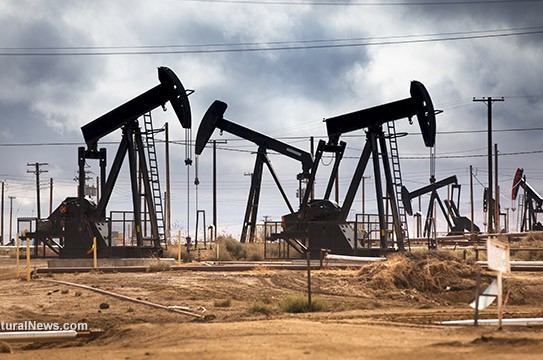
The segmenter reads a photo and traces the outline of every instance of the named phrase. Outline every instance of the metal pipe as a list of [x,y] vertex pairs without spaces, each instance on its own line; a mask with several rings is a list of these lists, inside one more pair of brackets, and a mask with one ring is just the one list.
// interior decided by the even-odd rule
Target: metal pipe
[[56,280],[42,279],[37,279],[37,281],[47,282],[77,287],[96,292],[102,294],[114,297],[119,299],[128,301],[136,303],[177,313],[198,318],[204,318],[204,316],[187,311],[182,310],[168,307],[166,306],[142,300],[137,299],[123,295],[118,294],[110,292],[105,290],[99,289],[93,287],[80,284],[63,281]]
[[387,259],[383,257],[366,257],[352,256],[344,255],[326,254],[324,258],[324,259],[329,260],[339,260],[346,261],[367,262],[375,262],[384,261]]
[[8,342],[32,342],[41,341],[45,342],[54,341],[61,341],[72,340],[76,338],[78,334],[76,331],[72,330],[60,331],[37,331],[15,332],[0,332],[0,340]]

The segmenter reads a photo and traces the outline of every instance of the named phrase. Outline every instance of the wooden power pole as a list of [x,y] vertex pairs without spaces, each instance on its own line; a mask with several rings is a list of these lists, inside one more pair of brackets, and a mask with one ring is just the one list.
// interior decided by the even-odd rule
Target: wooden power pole
[[494,215],[492,210],[493,186],[493,163],[492,148],[493,144],[492,139],[492,104],[497,101],[502,101],[506,100],[502,97],[498,99],[492,97],[474,98],[473,99],[474,102],[482,102],[486,103],[487,107],[487,122],[488,126],[487,133],[488,159],[488,176],[487,199],[488,203],[487,212],[487,232],[490,233],[494,232],[495,228],[492,220]]
[[36,180],[37,202],[37,219],[41,219],[41,215],[40,196],[40,185],[39,181],[40,181],[39,175],[43,172],[48,172],[48,170],[42,170],[41,167],[49,164],[47,163],[39,163],[37,162],[32,164],[27,162],[27,166],[31,166],[34,167],[34,170],[27,170],[27,173],[34,173],[36,176]]

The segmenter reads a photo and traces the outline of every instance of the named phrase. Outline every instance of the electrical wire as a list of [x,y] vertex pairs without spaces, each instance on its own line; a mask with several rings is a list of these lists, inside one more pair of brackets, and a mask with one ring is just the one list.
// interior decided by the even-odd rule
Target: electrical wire
[[[325,39],[295,40],[287,41],[252,42],[232,43],[187,44],[151,45],[123,46],[60,46],[56,47],[52,46],[44,47],[0,47],[0,50],[125,50],[148,49],[180,48],[203,47],[221,47],[244,46],[258,46],[281,45],[320,43],[355,41],[382,40],[387,39],[401,39],[436,36],[467,35],[486,33],[500,32],[521,31],[542,29],[543,25],[525,27],[477,30],[420,34],[398,35],[394,35],[367,37],[355,37],[347,38]],[[472,97],[453,101],[472,101]]]
[[[543,30],[535,30],[543,28],[540,26],[530,28],[534,30],[517,31],[494,34],[480,34],[481,31],[468,32],[466,34],[436,37],[425,39],[397,40],[370,42],[354,42],[343,44],[325,44],[303,45],[279,46],[271,47],[263,46],[236,48],[223,48],[180,50],[171,50],[167,51],[163,50],[111,51],[98,52],[94,51],[84,51],[76,52],[72,51],[62,52],[6,52],[5,48],[3,52],[0,52],[0,56],[111,56],[134,55],[158,55],[181,54],[206,54],[229,53],[256,52],[282,51],[320,49],[345,48],[376,46],[428,43],[495,38],[530,35],[543,34]],[[432,36],[436,35],[420,35],[419,37]],[[499,30],[492,30],[488,32],[501,31]]]
[[456,5],[492,4],[523,3],[538,3],[542,0],[486,0],[464,1],[424,1],[402,2],[365,2],[343,1],[288,1],[270,0],[266,1],[250,0],[177,0],[183,2],[216,3],[246,5],[282,5],[297,6],[301,5],[322,6],[373,6],[377,7],[390,6],[433,6]]

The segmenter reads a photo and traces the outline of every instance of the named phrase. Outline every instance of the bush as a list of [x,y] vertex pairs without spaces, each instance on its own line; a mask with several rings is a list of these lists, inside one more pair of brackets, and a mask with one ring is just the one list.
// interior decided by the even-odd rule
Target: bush
[[146,270],[146,272],[154,272],[167,271],[171,269],[170,264],[169,262],[164,261],[160,261],[160,259],[156,259],[158,260],[151,262],[148,266]]
[[225,241],[225,247],[227,252],[230,253],[235,260],[240,260],[246,257],[247,253],[242,244],[237,241],[233,239],[229,239]]
[[281,303],[281,308],[284,312],[293,313],[298,313],[326,311],[329,307],[328,303],[323,300],[318,298],[312,299],[311,306],[309,306],[307,296],[305,295],[299,295],[295,296],[290,296],[284,299]]
[[271,306],[261,303],[254,303],[248,310],[249,312],[254,313],[258,313],[266,315],[273,313],[273,310]]

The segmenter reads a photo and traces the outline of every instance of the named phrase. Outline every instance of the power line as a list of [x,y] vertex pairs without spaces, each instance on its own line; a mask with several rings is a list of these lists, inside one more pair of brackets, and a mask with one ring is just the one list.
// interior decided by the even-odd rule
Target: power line
[[485,34],[460,36],[438,37],[427,39],[397,40],[374,42],[360,42],[340,44],[302,45],[267,47],[237,48],[205,49],[179,50],[166,51],[162,50],[134,51],[118,51],[96,52],[92,51],[70,52],[0,52],[0,56],[110,56],[133,55],[158,55],[181,54],[239,53],[244,52],[259,52],[278,51],[301,50],[343,48],[375,46],[396,45],[426,43],[467,40],[472,40],[490,38],[495,38],[530,35],[543,34],[543,30],[534,30],[530,31],[525,31],[496,34]]
[[[501,32],[522,31],[542,29],[543,25],[515,28],[507,28],[465,31],[447,32],[423,34],[395,35],[364,37],[338,38],[334,39],[315,39],[301,40],[279,41],[257,42],[225,43],[191,44],[148,45],[120,46],[58,46],[36,47],[0,47],[0,50],[125,50],[148,49],[181,48],[245,46],[291,45],[296,44],[325,43],[335,42],[356,41],[381,40],[388,39],[402,39],[422,37],[439,36],[464,35]],[[464,99],[459,100],[464,102]]]
[[[43,142],[39,143],[0,143],[0,147],[25,147],[48,146],[81,146],[85,143],[75,142]],[[480,129],[476,130],[464,130],[442,131],[437,131],[436,134],[441,135],[456,135],[476,133],[486,133],[487,130]],[[508,132],[543,131],[543,127],[535,127],[531,128],[522,128],[500,129],[493,129],[493,133]],[[274,136],[274,138],[281,140],[307,140],[309,136]],[[366,136],[363,134],[346,134],[341,136],[344,138],[359,138]],[[182,140],[170,140],[170,144],[186,146],[186,141]],[[110,141],[105,141],[100,143],[102,145],[118,145],[120,142]],[[237,138],[223,138],[230,142],[232,141],[246,141],[245,139]],[[420,132],[409,132],[406,136],[416,135],[420,135]],[[157,139],[157,142],[161,142],[164,140]],[[325,138],[326,134],[321,137]]]
[[[487,154],[474,154],[472,155],[448,155],[436,156],[436,159],[453,159],[474,158],[478,158],[487,157]],[[534,154],[539,154],[543,153],[543,150],[533,150],[531,151],[524,151],[512,152],[504,153],[500,152],[499,156],[527,155]],[[406,156],[404,157],[400,157],[400,159],[407,160],[425,159],[429,159],[429,156]]]
[[272,0],[268,1],[246,0],[180,0],[184,2],[217,3],[251,5],[290,5],[297,6],[301,5],[324,6],[428,6],[461,5],[486,4],[527,3],[534,3],[541,2],[541,0],[491,0],[469,1],[442,1],[438,2],[434,1],[430,2],[426,1],[410,2],[376,2],[328,1],[284,1]]

